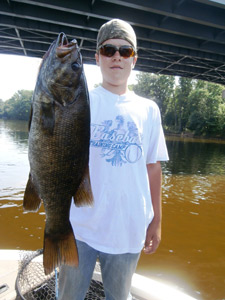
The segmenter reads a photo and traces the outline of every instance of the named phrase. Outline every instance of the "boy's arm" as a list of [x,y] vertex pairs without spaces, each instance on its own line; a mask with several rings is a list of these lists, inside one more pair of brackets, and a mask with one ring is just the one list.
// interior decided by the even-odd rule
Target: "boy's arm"
[[158,162],[151,164],[147,164],[147,169],[149,180],[151,194],[152,202],[154,213],[154,217],[152,221],[149,225],[147,230],[144,251],[147,254],[151,254],[155,252],[159,245],[161,240],[161,225],[162,215],[161,194],[161,190],[162,176],[161,165],[159,161]]

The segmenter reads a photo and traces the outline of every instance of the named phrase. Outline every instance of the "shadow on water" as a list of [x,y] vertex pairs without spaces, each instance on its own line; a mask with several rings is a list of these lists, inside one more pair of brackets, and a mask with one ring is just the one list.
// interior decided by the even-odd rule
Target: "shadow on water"
[[172,140],[171,138],[167,140],[167,145],[170,159],[167,163],[163,164],[163,169],[165,173],[176,174],[184,174],[211,175],[209,174],[225,175],[225,143],[214,143],[206,141],[204,142],[196,140],[191,141],[179,140]]
[[[167,143],[170,161],[162,163],[163,173],[162,201],[163,205],[162,241],[159,248],[155,254],[150,256],[142,254],[137,268],[137,272],[156,279],[172,283],[198,299],[205,300],[225,300],[224,284],[225,222],[224,214],[225,208],[225,143],[183,139],[168,137]],[[29,171],[27,144],[28,135],[27,122],[9,121],[0,120],[0,141],[1,145],[0,156],[0,217],[1,221],[0,232],[0,248],[7,249],[17,249],[34,250],[42,248],[45,217],[43,205],[37,213],[24,213],[22,205],[23,195],[27,180]]]

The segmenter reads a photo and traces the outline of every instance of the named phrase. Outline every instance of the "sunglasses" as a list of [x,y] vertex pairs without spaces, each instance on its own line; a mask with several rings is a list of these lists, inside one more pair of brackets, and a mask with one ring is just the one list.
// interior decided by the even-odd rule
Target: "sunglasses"
[[105,45],[101,45],[98,49],[99,53],[104,56],[108,57],[112,57],[118,50],[120,55],[120,56],[124,58],[127,58],[135,56],[136,52],[132,46],[130,45],[123,45],[119,47],[116,46],[111,44],[103,44]]

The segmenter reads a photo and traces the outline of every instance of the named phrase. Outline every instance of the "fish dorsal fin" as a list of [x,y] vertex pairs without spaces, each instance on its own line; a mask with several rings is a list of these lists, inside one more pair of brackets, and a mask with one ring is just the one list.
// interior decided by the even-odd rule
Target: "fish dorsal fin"
[[29,178],[27,183],[24,195],[23,204],[23,206],[24,210],[29,211],[38,211],[39,208],[41,203],[41,200],[38,194],[34,184],[33,183],[31,175],[29,173]]
[[79,206],[92,205],[93,203],[93,196],[91,186],[89,171],[89,167],[88,165],[85,171],[81,182],[79,187],[75,195],[74,196],[74,201],[75,205],[79,207]]

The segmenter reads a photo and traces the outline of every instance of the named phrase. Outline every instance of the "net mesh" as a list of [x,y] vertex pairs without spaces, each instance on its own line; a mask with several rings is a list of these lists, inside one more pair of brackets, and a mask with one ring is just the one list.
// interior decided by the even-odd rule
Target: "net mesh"
[[[59,269],[46,276],[44,273],[42,258],[43,250],[38,250],[34,252],[25,251],[21,251],[20,258],[19,269],[16,281],[16,289],[17,295],[16,300],[31,300],[35,299],[40,300],[53,300],[57,299],[58,275]],[[92,280],[88,291],[86,295],[85,300],[101,300],[105,299],[105,297],[102,283],[96,280]],[[96,265],[97,271],[99,271],[97,263]]]

